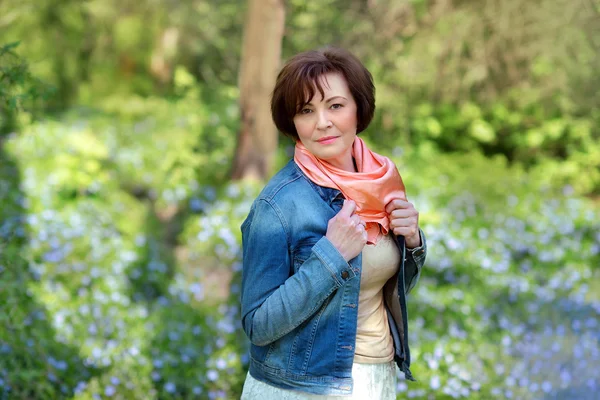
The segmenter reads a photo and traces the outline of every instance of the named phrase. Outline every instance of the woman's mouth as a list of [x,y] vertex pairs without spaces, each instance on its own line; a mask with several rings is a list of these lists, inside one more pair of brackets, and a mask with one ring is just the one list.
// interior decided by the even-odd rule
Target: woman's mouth
[[338,137],[336,136],[329,136],[322,138],[316,141],[319,142],[321,144],[329,144],[334,142]]

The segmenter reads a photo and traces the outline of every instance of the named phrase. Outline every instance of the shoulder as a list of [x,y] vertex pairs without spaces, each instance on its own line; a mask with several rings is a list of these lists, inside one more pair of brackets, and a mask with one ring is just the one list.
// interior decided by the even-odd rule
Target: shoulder
[[277,214],[283,225],[296,224],[299,215],[307,216],[317,213],[321,210],[330,208],[328,199],[332,196],[330,192],[334,189],[323,188],[309,180],[292,159],[280,170],[271,178],[254,201],[251,208],[250,217],[252,217],[255,211],[262,210],[267,210],[266,212]]
[[291,159],[287,164],[276,173],[267,183],[253,202],[248,215],[242,226],[242,230],[255,222],[261,225],[278,223],[285,227],[289,226],[288,221],[292,219],[296,210],[306,208],[302,206],[309,198],[313,197],[311,186],[304,175]]
[[295,199],[300,195],[308,193],[313,190],[307,179],[301,171],[296,165],[294,161],[292,159],[271,178],[257,197],[257,201],[263,200],[274,205],[285,206],[286,203]]

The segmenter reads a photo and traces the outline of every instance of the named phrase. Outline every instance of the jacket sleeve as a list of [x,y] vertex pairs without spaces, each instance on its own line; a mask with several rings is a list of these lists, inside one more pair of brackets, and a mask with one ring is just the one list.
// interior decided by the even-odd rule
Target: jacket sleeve
[[288,233],[280,210],[266,200],[258,199],[252,208],[248,217],[242,225],[243,260],[241,298],[242,308],[241,312],[243,329],[253,344],[260,346],[268,345],[290,332],[315,313],[329,296],[346,282],[356,276],[351,267],[326,237],[322,237],[313,247],[309,256],[294,274],[289,249]]
[[422,230],[420,229],[421,246],[413,249],[406,249],[405,266],[404,272],[406,285],[405,288],[405,293],[408,294],[416,285],[420,277],[423,265],[424,265],[427,253],[427,246],[425,236]]

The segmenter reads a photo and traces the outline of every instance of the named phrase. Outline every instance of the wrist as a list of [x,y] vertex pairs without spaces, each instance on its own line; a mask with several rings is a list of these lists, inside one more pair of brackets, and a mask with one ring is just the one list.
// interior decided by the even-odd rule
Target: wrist
[[418,229],[416,234],[410,237],[406,237],[405,240],[406,248],[409,249],[413,249],[421,246],[421,243],[420,232]]

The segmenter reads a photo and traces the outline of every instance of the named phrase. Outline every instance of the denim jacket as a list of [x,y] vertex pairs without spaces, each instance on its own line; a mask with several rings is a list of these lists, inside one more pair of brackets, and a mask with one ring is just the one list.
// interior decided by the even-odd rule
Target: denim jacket
[[[351,373],[354,356],[362,258],[361,254],[347,262],[325,236],[329,220],[340,211],[344,199],[340,191],[319,186],[309,180],[291,159],[268,183],[254,202],[246,219],[241,226],[243,250],[243,263],[241,301],[243,329],[251,341],[249,372],[254,378],[284,389],[299,390],[315,394],[332,395],[352,394],[353,384]],[[411,379],[407,321],[406,294],[416,285],[426,256],[425,238],[421,230],[421,247],[406,251],[403,236],[393,236],[402,256],[398,273],[384,286],[384,300],[395,350],[395,361],[407,379]]]

